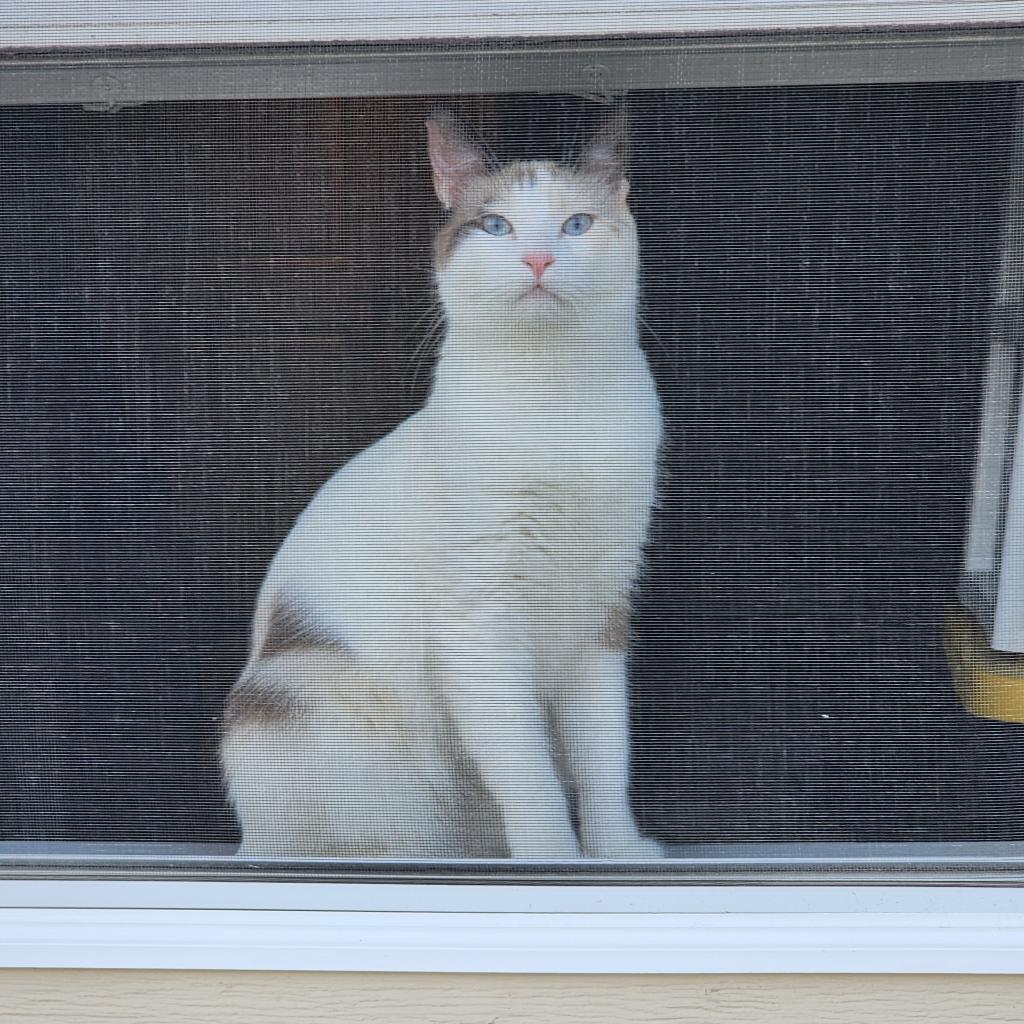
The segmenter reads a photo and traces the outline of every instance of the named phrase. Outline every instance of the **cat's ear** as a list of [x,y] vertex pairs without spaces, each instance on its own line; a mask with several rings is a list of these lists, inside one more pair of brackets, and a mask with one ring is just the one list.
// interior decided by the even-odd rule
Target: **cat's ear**
[[584,147],[579,163],[580,170],[584,173],[599,179],[618,189],[623,199],[628,192],[629,136],[628,118],[625,109],[618,109],[598,130]]
[[433,182],[436,195],[445,209],[450,209],[457,205],[461,195],[472,180],[487,173],[488,164],[485,152],[468,138],[452,117],[444,112],[436,112],[434,116],[426,122],[429,154],[433,173]]

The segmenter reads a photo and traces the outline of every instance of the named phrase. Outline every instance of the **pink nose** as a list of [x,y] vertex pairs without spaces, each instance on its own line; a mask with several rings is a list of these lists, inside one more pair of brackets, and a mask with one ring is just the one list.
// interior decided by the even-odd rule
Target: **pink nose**
[[548,266],[554,262],[554,255],[548,252],[532,252],[522,255],[522,262],[531,268],[537,282],[539,283],[544,272]]

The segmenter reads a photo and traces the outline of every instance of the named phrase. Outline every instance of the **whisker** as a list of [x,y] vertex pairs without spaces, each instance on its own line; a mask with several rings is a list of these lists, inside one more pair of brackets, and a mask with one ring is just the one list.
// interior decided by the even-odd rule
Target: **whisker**
[[657,345],[663,353],[677,384],[680,379],[680,369],[678,357],[678,350],[671,349],[655,330],[651,324],[638,309],[637,314],[638,321]]
[[419,338],[411,354],[410,361],[418,362],[435,339],[444,323],[444,316],[440,313],[429,322],[421,333]]
[[402,346],[406,345],[415,334],[417,334],[420,328],[428,318],[433,322],[436,318],[436,314],[441,310],[441,302],[436,300],[428,304],[424,311],[411,326],[401,340]]
[[672,353],[669,347],[654,329],[650,322],[646,319],[642,313],[638,310],[637,315],[638,321],[646,330],[650,336],[658,345],[666,356],[671,358]]
[[421,371],[436,349],[437,343],[442,335],[445,318],[439,304],[436,304],[438,315],[428,326],[412,353],[409,360],[412,369],[412,373],[407,386],[408,393],[412,394],[418,387]]

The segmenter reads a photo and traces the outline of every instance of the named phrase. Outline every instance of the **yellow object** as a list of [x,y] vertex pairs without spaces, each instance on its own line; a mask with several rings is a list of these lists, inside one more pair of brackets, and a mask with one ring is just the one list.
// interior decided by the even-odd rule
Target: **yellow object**
[[947,612],[944,644],[947,661],[961,700],[967,710],[976,716],[1008,722],[1024,723],[1024,654],[1014,654],[996,651],[989,646],[984,633],[974,616],[960,605],[952,605]]

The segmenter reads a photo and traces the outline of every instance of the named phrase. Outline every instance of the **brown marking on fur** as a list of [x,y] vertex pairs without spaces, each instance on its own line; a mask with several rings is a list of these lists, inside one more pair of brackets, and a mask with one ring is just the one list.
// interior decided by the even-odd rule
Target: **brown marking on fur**
[[297,723],[309,706],[321,706],[323,702],[337,699],[337,694],[330,696],[341,683],[338,693],[347,689],[370,693],[371,680],[367,677],[356,686],[350,685],[358,668],[354,653],[344,644],[310,639],[303,643],[296,641],[292,646],[273,655],[259,658],[245,669],[228,695],[224,713],[224,731],[245,725],[286,727]]
[[314,624],[309,621],[297,610],[285,601],[278,597],[272,607],[263,643],[258,653],[261,658],[268,657],[306,647],[312,642],[323,642]]
[[600,638],[601,645],[611,651],[624,651],[628,648],[630,637],[630,610],[628,604],[622,602],[607,608],[604,626]]
[[480,207],[472,208],[459,206],[452,214],[438,232],[434,240],[434,261],[436,267],[442,267],[452,255],[458,243],[473,226],[484,212]]
[[566,164],[558,164],[547,161],[520,161],[479,177],[466,188],[449,217],[439,230],[434,241],[434,262],[437,269],[444,266],[461,240],[501,197],[516,189],[534,186],[541,171],[563,181],[588,186],[602,193],[616,194],[617,186],[612,190],[608,181],[599,176]]
[[229,731],[246,725],[269,726],[286,726],[299,719],[300,705],[295,688],[277,674],[270,663],[273,659],[257,663],[245,671],[229,693],[225,706],[224,717],[224,730]]

